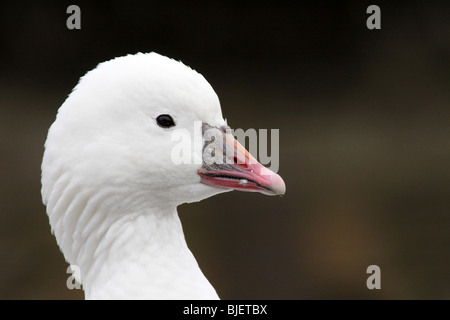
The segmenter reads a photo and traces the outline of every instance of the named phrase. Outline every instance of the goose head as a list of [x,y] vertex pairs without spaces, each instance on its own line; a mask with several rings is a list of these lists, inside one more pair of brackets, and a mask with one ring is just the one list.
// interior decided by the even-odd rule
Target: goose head
[[[42,165],[42,194],[53,231],[68,263],[82,266],[86,275],[83,284],[96,281],[91,268],[99,270],[101,263],[113,255],[117,241],[104,239],[114,237],[113,229],[118,225],[124,225],[126,221],[136,221],[138,215],[149,210],[163,215],[182,203],[199,201],[219,193],[232,190],[253,191],[271,195],[283,195],[286,187],[280,176],[261,165],[234,139],[228,126],[222,115],[219,99],[211,86],[203,76],[182,63],[154,53],[124,56],[102,63],[83,77],[60,108],[55,121],[49,129]],[[123,242],[132,244],[135,225]],[[158,233],[157,227],[153,226],[148,232]],[[108,251],[108,255],[102,255],[101,250]]]

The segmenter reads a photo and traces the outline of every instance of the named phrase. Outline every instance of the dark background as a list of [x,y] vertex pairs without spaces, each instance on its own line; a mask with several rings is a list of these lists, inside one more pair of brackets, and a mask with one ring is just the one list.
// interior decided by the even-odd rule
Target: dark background
[[[66,289],[66,264],[51,233],[40,194],[40,166],[46,135],[59,107],[82,75],[102,61],[130,53],[155,51],[182,61],[202,73],[215,89],[221,101],[223,113],[232,128],[280,129],[280,174],[286,182],[287,192],[284,197],[268,197],[260,194],[231,192],[179,208],[187,240],[202,269],[222,299],[450,299],[450,19],[449,1],[390,1],[214,2],[120,1],[102,2],[8,2],[0,5],[0,299],[78,299],[83,297],[82,291]],[[81,7],[81,30],[68,30],[66,9],[72,3]],[[372,3],[381,7],[381,30],[368,30],[366,9]],[[368,290],[366,268],[373,264],[381,267],[381,290]]]

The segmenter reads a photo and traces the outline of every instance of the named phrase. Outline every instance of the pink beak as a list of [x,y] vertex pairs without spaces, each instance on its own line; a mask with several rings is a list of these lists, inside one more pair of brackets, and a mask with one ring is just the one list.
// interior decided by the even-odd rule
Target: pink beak
[[[286,191],[286,187],[284,181],[279,175],[268,169],[261,164],[230,134],[225,132],[226,129],[222,129],[223,135],[223,149],[227,152],[222,152],[224,163],[219,164],[207,165],[204,163],[202,167],[198,172],[201,177],[201,183],[217,187],[233,189],[242,191],[259,192],[268,195],[283,195]],[[215,149],[215,152],[221,152],[222,150]]]

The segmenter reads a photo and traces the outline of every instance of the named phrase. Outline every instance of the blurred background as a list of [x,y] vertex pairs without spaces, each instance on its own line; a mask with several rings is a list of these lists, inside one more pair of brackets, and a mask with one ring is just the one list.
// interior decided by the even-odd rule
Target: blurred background
[[[4,2],[0,7],[0,299],[83,299],[82,291],[66,289],[67,265],[52,235],[40,194],[40,167],[46,135],[59,107],[81,77],[100,62],[129,53],[155,51],[182,61],[202,73],[215,89],[221,101],[223,113],[232,128],[280,129],[280,173],[287,184],[287,194],[282,197],[268,197],[260,194],[233,192],[219,195],[198,203],[182,205],[179,210],[188,244],[205,274],[223,299],[449,299],[450,292],[450,3],[446,1],[354,1],[248,2],[234,1],[212,2],[122,1],[104,1]],[[81,8],[81,30],[68,30],[66,8],[75,3]],[[381,30],[368,30],[366,8],[375,3],[381,8]],[[381,269],[381,290],[369,290],[366,286],[368,265],[378,265]]]

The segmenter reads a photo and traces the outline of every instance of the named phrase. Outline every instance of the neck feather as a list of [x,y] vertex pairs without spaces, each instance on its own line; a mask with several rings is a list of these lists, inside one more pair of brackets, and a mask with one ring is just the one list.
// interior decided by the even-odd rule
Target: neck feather
[[56,237],[68,263],[79,266],[81,273],[81,281],[87,299],[218,299],[216,292],[201,271],[186,243],[180,220],[175,206],[153,207],[147,203],[135,204],[139,202],[125,200],[118,202],[116,198],[112,203],[123,203],[120,207],[107,206],[113,196],[106,191],[101,194],[97,194],[94,200],[83,197],[81,192],[74,192],[79,195],[71,201],[61,201],[61,197],[56,204],[49,203],[51,209],[50,220]]
[[94,263],[91,274],[86,278],[85,289],[87,298],[128,298],[163,299],[218,299],[217,294],[200,269],[194,257],[187,246],[179,218],[175,208],[151,208],[144,212],[134,212],[123,216],[112,224],[99,246],[98,255],[104,255],[99,264]]

